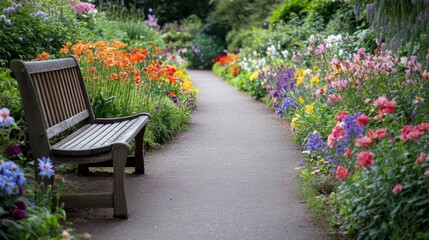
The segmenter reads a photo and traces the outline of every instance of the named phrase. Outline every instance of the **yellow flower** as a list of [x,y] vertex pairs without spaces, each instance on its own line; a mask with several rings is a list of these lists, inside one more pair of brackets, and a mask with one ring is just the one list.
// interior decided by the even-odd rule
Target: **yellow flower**
[[252,81],[256,80],[259,76],[259,71],[257,70],[258,71],[254,71],[251,75],[249,79]]
[[294,117],[291,122],[291,126],[296,130],[298,130],[297,121],[298,123],[299,117]]
[[310,82],[313,83],[318,84],[320,82],[320,78],[319,80],[318,76],[313,76],[315,77],[311,78]]
[[300,104],[304,104],[305,102],[305,100],[301,97],[299,97],[299,102]]
[[296,79],[296,84],[301,84],[303,83],[303,79],[306,74],[306,73],[304,69],[299,69],[295,72],[294,76]]
[[313,110],[314,106],[315,103],[313,102],[314,103],[304,106],[305,110],[306,113],[311,114]]

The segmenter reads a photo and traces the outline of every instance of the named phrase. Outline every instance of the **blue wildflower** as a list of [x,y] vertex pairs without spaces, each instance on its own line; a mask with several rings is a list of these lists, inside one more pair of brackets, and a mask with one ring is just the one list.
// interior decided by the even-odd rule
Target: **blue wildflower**
[[39,171],[39,175],[43,177],[47,177],[49,178],[54,174],[53,165],[51,158],[47,157],[43,157],[40,159],[38,159],[38,166],[40,173]]
[[327,145],[321,137],[317,131],[314,131],[310,136],[307,142],[307,149],[311,152],[315,151],[326,152],[327,150]]
[[0,15],[0,21],[5,21],[7,19],[5,15]]
[[15,186],[22,187],[25,183],[25,179],[24,174],[20,168],[13,162],[12,161],[8,161],[0,160],[0,191],[4,191],[5,192],[9,195],[13,194],[15,189]]
[[[13,118],[9,115],[10,113],[9,109],[5,108],[1,108],[3,109],[0,109],[0,127],[2,127],[6,128],[13,124],[15,122]],[[6,25],[7,23],[7,21],[11,21],[10,20],[6,20]]]

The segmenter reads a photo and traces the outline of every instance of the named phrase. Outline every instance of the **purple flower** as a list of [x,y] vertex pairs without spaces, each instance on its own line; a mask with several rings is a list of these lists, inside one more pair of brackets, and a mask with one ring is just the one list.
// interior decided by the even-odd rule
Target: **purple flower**
[[295,110],[296,106],[296,104],[291,98],[287,97],[285,98],[284,98],[283,102],[281,106],[282,107],[277,108],[276,111],[276,115],[282,117],[284,117],[284,114],[289,112],[293,112]]
[[38,11],[35,15],[36,19],[43,17],[45,17],[46,14],[44,12],[40,11]]
[[17,201],[16,203],[15,201],[15,205],[18,209],[25,210],[26,210],[26,206],[25,202],[21,201]]
[[[8,114],[10,114],[10,110],[6,108],[2,108],[1,110],[0,108],[0,127],[6,128],[13,124],[15,122],[13,118]],[[7,25],[11,25],[11,24],[10,20],[6,20],[5,23]]]
[[0,21],[5,21],[7,19],[5,15],[0,15]]
[[149,26],[153,28],[158,29],[160,28],[160,25],[157,23],[158,19],[154,16],[156,15],[148,14],[148,19],[145,20],[144,23]]
[[5,19],[5,25],[9,26],[13,25],[12,24],[11,20],[7,19],[6,21]]
[[311,152],[315,151],[326,152],[327,150],[327,145],[321,137],[317,131],[314,131],[310,136],[307,142],[307,149]]
[[15,209],[14,209],[12,213],[12,217],[16,220],[21,220],[25,218],[26,216],[25,211],[17,208]]
[[53,174],[54,176],[53,164],[51,158],[47,157],[43,157],[40,159],[38,159],[38,163],[39,175],[43,177],[47,177],[50,178]]
[[287,97],[288,92],[296,87],[295,83],[293,79],[295,70],[294,68],[288,68],[285,66],[279,65],[281,66],[271,66],[269,69],[271,70],[261,71],[259,78],[261,79],[265,79],[268,86],[266,90],[270,97],[270,99],[275,99],[275,106],[279,105],[281,100]]
[[5,151],[6,151],[6,154],[10,156],[16,155],[21,153],[22,152],[19,146],[20,145],[14,144],[12,144],[8,146]]
[[48,16],[47,18],[46,16],[44,19],[45,22],[48,22],[49,20]]
[[160,107],[159,106],[155,106],[155,110],[160,110]]

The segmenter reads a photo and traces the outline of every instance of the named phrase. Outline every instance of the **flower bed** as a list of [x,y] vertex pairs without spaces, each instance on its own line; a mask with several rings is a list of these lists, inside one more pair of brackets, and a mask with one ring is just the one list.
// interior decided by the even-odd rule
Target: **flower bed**
[[[320,36],[311,36],[308,40],[308,49],[291,53],[276,46],[269,47],[266,53],[238,54],[240,60],[226,63],[219,61],[213,66],[216,73],[242,90],[249,91],[251,95],[264,100],[267,104],[275,109],[278,116],[290,121],[294,139],[303,149],[306,155],[305,162],[298,165],[305,186],[316,190],[318,194],[314,198],[323,203],[330,222],[337,233],[361,239],[407,239],[428,238],[427,225],[429,218],[429,158],[427,157],[429,140],[429,104],[426,98],[429,96],[429,72],[413,57],[398,56],[382,47],[372,53],[359,47],[359,39],[339,35],[326,37]],[[232,74],[230,69],[235,66],[239,66],[238,74]],[[429,61],[429,53],[425,60]]]

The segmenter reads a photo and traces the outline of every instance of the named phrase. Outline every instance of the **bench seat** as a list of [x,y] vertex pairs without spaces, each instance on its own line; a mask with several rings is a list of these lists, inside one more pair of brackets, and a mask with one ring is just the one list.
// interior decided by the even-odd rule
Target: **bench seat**
[[94,124],[87,124],[51,147],[52,154],[62,156],[88,156],[107,152],[111,151],[112,147],[114,143],[122,143],[120,142],[130,143],[141,129],[144,127],[149,118],[147,115],[136,115],[138,116],[124,118],[112,119],[96,119]]

